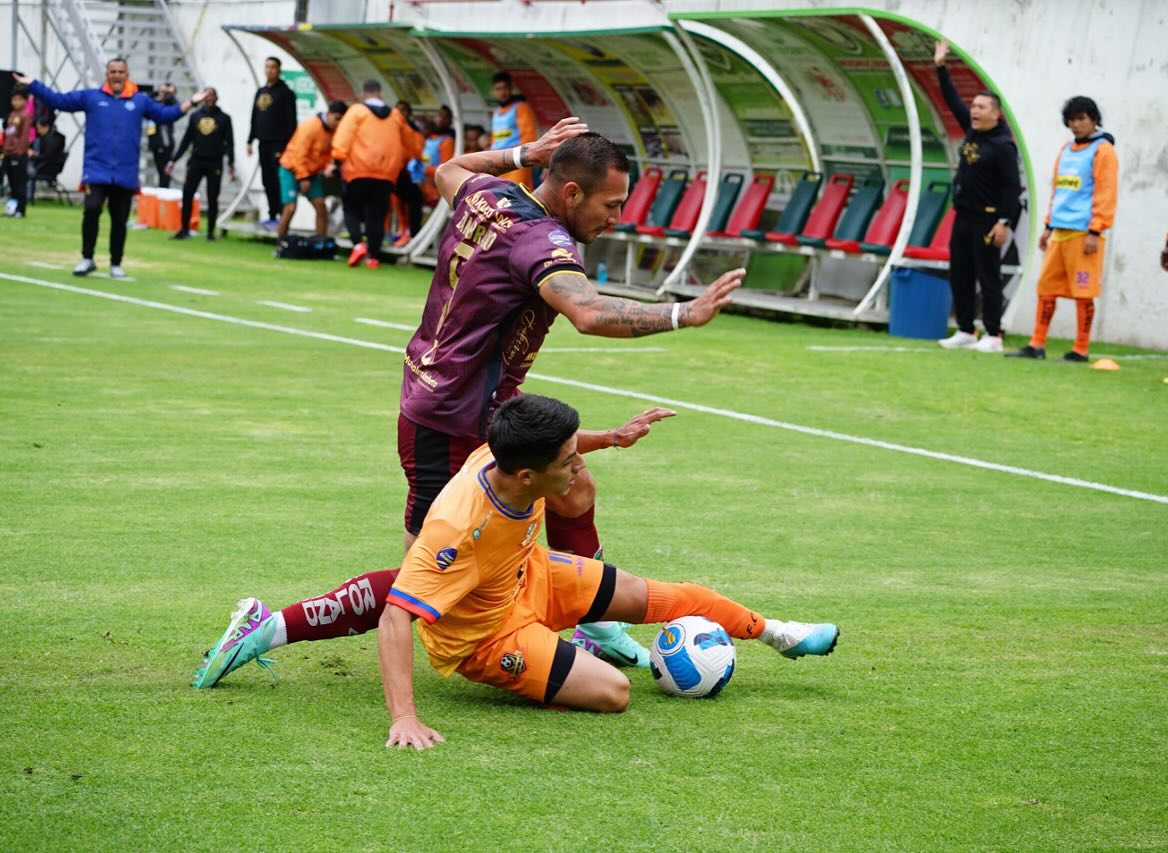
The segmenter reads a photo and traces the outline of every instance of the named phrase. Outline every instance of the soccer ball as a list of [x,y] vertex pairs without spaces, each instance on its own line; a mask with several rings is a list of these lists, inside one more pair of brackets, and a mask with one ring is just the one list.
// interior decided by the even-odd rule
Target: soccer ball
[[709,698],[717,695],[731,679],[735,668],[736,651],[731,638],[722,626],[701,616],[685,616],[667,623],[657,636],[650,651],[650,669],[660,688],[668,695],[697,698]]

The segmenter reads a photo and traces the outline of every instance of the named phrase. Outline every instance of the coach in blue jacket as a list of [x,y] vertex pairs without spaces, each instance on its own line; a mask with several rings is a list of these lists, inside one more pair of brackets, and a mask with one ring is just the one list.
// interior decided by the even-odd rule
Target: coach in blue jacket
[[182,104],[163,105],[142,92],[129,78],[127,60],[115,58],[106,63],[106,81],[101,88],[59,93],[39,82],[18,74],[13,75],[18,82],[27,84],[37,100],[59,111],[84,112],[86,116],[85,145],[82,181],[87,187],[82,226],[82,259],[72,272],[81,277],[95,270],[94,255],[101,212],[107,201],[111,223],[110,244],[110,277],[123,278],[125,274],[121,266],[126,236],[126,226],[133,198],[139,187],[139,161],[142,122],[147,119],[157,122],[174,122],[203,99],[205,90]]

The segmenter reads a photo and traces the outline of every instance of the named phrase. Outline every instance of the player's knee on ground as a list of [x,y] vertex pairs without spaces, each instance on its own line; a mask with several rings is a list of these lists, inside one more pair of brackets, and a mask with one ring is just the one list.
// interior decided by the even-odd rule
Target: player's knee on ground
[[619,713],[628,709],[631,687],[628,678],[623,674],[613,668],[614,677],[597,686],[595,697],[595,704],[590,707],[593,711]]

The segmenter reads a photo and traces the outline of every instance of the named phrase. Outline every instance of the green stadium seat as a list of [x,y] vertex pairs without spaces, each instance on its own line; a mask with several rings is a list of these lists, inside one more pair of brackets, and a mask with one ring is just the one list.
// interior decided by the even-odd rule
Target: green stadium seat
[[[790,197],[775,226],[775,232],[779,233],[796,234],[800,233],[807,221],[819,190],[822,179],[822,174],[808,171],[804,172]],[[766,240],[766,231],[759,229],[744,229],[741,236],[761,241]]]
[[901,179],[895,183],[877,212],[873,216],[862,241],[844,240],[833,238],[826,241],[826,248],[842,250],[850,253],[867,252],[888,255],[899,231],[907,205],[909,180]]
[[[855,180],[854,176],[846,173],[837,173],[829,179],[818,202],[811,211],[800,234],[809,237],[826,238],[831,236],[841,214]],[[798,234],[781,231],[768,231],[765,236],[767,241],[792,246],[798,245]]]
[[671,220],[685,190],[688,178],[688,172],[684,169],[672,169],[661,183],[655,196],[644,225],[653,226],[666,226]]
[[950,184],[945,181],[935,181],[930,183],[922,194],[919,203],[915,221],[907,243],[908,247],[927,247],[937,228],[949,201]]
[[756,229],[774,184],[775,176],[771,174],[756,174],[737,205],[728,222],[720,229],[711,228],[708,235],[715,238],[741,238],[743,230]]
[[688,237],[697,221],[706,191],[707,183],[707,171],[701,170],[690,183],[680,201],[668,226],[652,225],[641,225],[637,227],[637,233],[656,237],[672,236]]
[[921,260],[946,261],[950,260],[949,244],[955,218],[955,209],[950,207],[942,219],[928,246],[927,247],[909,246],[904,253],[906,257]]
[[[840,216],[832,237],[841,240],[859,240],[864,233],[868,224],[882,199],[884,182],[881,177],[869,177],[864,180],[854,193],[842,215]],[[800,245],[824,248],[828,237],[814,237],[804,234],[796,239]]]

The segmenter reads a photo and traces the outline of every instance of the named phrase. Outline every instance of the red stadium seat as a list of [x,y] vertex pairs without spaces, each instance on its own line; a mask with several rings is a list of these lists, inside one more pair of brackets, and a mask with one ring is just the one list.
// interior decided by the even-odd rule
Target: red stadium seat
[[946,261],[950,260],[949,245],[955,218],[955,209],[950,207],[941,221],[928,247],[907,247],[904,253],[906,257],[923,260]]
[[906,178],[896,182],[881,206],[872,219],[862,241],[854,240],[828,239],[825,244],[825,248],[841,250],[852,253],[866,251],[887,253],[899,230],[907,204],[907,190],[910,183]]
[[[801,234],[808,237],[827,238],[833,233],[855,180],[854,176],[846,173],[836,173],[828,182],[819,200],[812,211]],[[767,231],[766,240],[792,246],[798,245],[797,234]]]
[[613,228],[617,231],[635,232],[638,225],[644,223],[664,176],[664,171],[659,167],[654,166],[647,168],[634,187],[623,207],[621,221]]
[[774,174],[756,174],[740,200],[724,230],[710,232],[709,236],[717,238],[741,238],[743,230],[751,230],[757,227],[774,184],[775,178]]
[[680,201],[668,226],[648,225],[637,225],[636,233],[658,237],[665,237],[667,231],[683,231],[688,235],[693,229],[699,216],[706,189],[707,172],[703,170],[698,172],[694,179],[688,186]]

